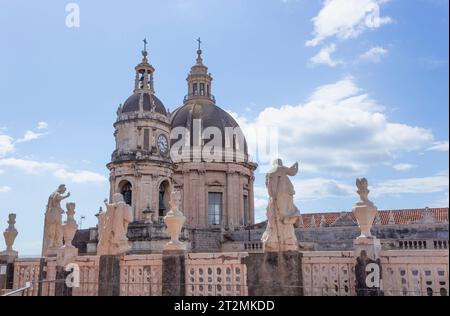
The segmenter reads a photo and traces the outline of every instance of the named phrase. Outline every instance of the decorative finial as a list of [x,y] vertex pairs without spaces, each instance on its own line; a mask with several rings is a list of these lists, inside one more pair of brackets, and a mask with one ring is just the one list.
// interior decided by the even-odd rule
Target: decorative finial
[[201,41],[200,37],[197,39],[198,45],[197,55],[198,54],[197,60],[197,64],[202,64],[202,60],[201,53],[202,55],[201,45],[202,41]]
[[145,37],[143,41],[144,45],[144,49],[142,51],[143,58],[143,62],[148,62],[147,57],[148,54],[147,49],[147,45],[148,43],[146,38]]
[[145,37],[143,41],[144,45],[144,51],[148,50],[147,49],[147,43],[148,43],[146,38]]

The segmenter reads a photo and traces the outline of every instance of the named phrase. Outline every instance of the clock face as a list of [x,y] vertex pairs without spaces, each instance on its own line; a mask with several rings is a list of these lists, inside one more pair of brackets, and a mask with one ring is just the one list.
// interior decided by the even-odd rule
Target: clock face
[[157,143],[160,153],[164,155],[167,154],[168,150],[168,143],[167,138],[163,135],[162,134],[158,136]]

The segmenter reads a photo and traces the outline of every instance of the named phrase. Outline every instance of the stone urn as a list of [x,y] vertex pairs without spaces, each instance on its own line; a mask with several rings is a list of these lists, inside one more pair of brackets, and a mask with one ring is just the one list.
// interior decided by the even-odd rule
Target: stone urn
[[64,248],[76,248],[72,245],[72,241],[77,230],[78,226],[74,218],[75,212],[75,208],[76,204],[74,203],[67,203],[66,206],[67,210],[66,215],[67,213],[67,219],[63,226],[64,244]]
[[354,207],[352,211],[356,219],[362,234],[356,238],[373,238],[371,233],[371,229],[373,225],[374,220],[377,214],[377,209],[372,202],[368,200],[368,193],[370,192],[368,189],[368,183],[367,179],[363,178],[364,179],[357,179],[356,182],[358,188],[357,192],[360,196],[360,201],[356,202]]
[[171,194],[171,198],[169,202],[170,210],[163,219],[165,223],[171,239],[164,247],[165,250],[185,250],[186,248],[184,244],[179,241],[179,236],[186,219],[182,212],[178,208],[180,197],[179,192],[173,191]]
[[14,225],[15,225],[16,221],[16,214],[12,213],[8,215],[8,228],[4,231],[3,236],[4,234],[5,243],[7,247],[6,250],[8,252],[13,252],[13,248],[12,247],[16,238],[18,234],[18,233]]

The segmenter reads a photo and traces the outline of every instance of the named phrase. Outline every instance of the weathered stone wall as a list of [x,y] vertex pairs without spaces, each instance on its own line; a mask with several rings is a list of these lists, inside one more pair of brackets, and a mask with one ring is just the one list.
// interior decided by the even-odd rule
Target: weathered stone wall
[[217,228],[212,228],[210,229],[194,229],[190,231],[191,249],[195,252],[215,252],[221,250],[221,246],[222,234],[221,229]]
[[[129,296],[170,295],[176,294],[183,295],[317,295],[346,296],[356,295],[355,269],[356,259],[353,251],[311,251],[295,253],[257,253],[249,254],[245,252],[215,253],[196,253],[176,254],[178,259],[160,254],[146,255],[130,255],[101,260],[98,256],[79,256],[73,260],[80,267],[80,287],[73,288],[70,294],[74,296],[115,295]],[[405,296],[448,295],[449,291],[448,273],[449,255],[447,250],[387,250],[380,252],[382,285],[381,290],[384,295]],[[50,258],[45,267],[46,273],[40,291],[39,280],[39,259],[19,259],[14,262],[14,288],[23,287],[26,282],[32,282],[32,288],[24,294],[50,296],[55,295],[56,260]],[[170,276],[174,270],[177,274],[177,279]],[[179,292],[173,293],[174,288]]]
[[[328,251],[337,250],[351,250],[353,247],[353,240],[361,233],[357,226],[339,226],[336,227],[296,228],[296,235],[302,250]],[[434,224],[420,224],[398,225],[375,225],[372,229],[372,234],[382,240],[383,246],[386,249],[399,247],[397,241],[402,240],[449,240],[449,223],[436,223]],[[226,232],[224,236],[225,242],[237,242],[260,241],[265,228],[234,231],[232,232]]]

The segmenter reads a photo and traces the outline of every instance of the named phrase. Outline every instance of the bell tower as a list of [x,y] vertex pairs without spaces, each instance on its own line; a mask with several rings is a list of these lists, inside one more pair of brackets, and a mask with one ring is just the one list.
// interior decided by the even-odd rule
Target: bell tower
[[169,155],[170,123],[170,115],[161,101],[155,96],[154,77],[155,68],[148,62],[147,39],[144,39],[144,48],[142,52],[142,60],[135,68],[134,92],[117,110],[117,118],[114,124],[115,130],[114,134],[116,147],[111,156],[111,161],[107,166],[110,171],[110,197],[115,193],[121,193],[126,203],[132,206],[134,221],[148,220],[149,213],[154,221],[160,216],[164,216],[168,210],[169,190],[171,186],[173,171],[174,167]]

